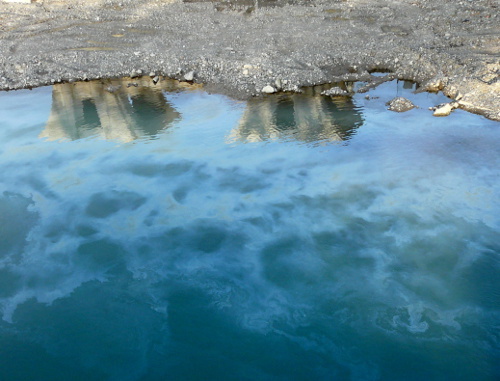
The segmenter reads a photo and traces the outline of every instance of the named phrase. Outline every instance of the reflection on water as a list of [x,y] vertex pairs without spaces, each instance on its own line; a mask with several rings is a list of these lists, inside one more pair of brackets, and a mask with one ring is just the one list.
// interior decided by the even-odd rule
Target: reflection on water
[[[112,140],[127,142],[143,137],[154,137],[180,121],[183,115],[168,101],[169,92],[200,87],[171,80],[164,80],[155,85],[148,79],[138,80],[115,80],[60,84],[53,86],[51,112],[45,128],[39,136],[51,140],[67,139],[72,140],[94,136]],[[287,139],[310,143],[320,143],[347,140],[364,121],[359,108],[355,106],[351,97],[328,97],[320,95],[325,88],[320,86],[304,90],[302,94],[284,94],[263,99],[255,99],[248,101],[237,127],[228,136],[229,142],[252,142]]]
[[[0,381],[117,380],[464,380],[492,381],[500,379],[500,179],[500,131],[498,123],[457,110],[447,118],[434,118],[427,108],[443,101],[440,95],[414,94],[401,83],[391,82],[347,100],[300,95],[269,97],[248,104],[198,90],[182,91],[185,84],[163,81],[156,87],[137,79],[138,87],[127,87],[127,82],[77,84],[0,94]],[[396,96],[407,96],[421,108],[398,114],[385,111],[385,102]],[[348,144],[336,144],[337,139],[348,139]],[[82,137],[97,135],[111,140]]]
[[286,94],[264,99],[254,99],[249,101],[237,128],[231,134],[231,140],[254,142],[268,140],[276,140],[290,139],[305,142],[311,142],[340,141],[348,139],[363,122],[362,114],[359,108],[355,106],[351,97],[327,97],[320,95],[323,88],[319,86],[307,89],[302,94]]
[[180,86],[174,81],[161,81],[156,85],[152,85],[151,81],[112,80],[104,82],[99,81],[59,84],[53,85],[51,113],[46,126],[40,136],[51,140],[64,139],[74,140],[96,135],[106,139],[120,140],[126,142],[145,136],[154,136],[166,129],[179,119],[180,115],[166,99],[164,91],[173,89]]

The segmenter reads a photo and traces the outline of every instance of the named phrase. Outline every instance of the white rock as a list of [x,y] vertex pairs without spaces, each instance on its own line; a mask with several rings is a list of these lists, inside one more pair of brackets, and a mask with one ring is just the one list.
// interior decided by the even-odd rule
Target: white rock
[[436,108],[434,108],[433,116],[448,116],[454,108],[452,104],[451,103],[448,103],[437,106]]
[[194,79],[195,74],[194,71],[191,71],[189,72],[184,75],[184,79],[187,81],[193,81]]
[[263,87],[261,91],[262,93],[271,94],[276,92],[276,89],[273,87],[269,85],[268,85],[264,87]]

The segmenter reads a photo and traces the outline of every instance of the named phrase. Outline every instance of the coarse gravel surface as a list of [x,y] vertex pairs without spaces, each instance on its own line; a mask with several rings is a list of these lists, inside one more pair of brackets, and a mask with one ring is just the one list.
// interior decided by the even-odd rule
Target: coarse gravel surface
[[318,84],[360,80],[375,86],[381,79],[370,74],[375,71],[389,71],[385,79],[406,79],[418,82],[423,90],[441,90],[462,108],[500,121],[500,4],[498,0],[457,1],[453,0],[253,0],[214,1],[146,0],[94,0],[38,1],[31,4],[5,3],[0,1],[0,90],[36,87],[61,82],[130,76],[160,76],[203,83],[208,91],[221,92],[243,99],[274,91],[300,91],[301,87]]

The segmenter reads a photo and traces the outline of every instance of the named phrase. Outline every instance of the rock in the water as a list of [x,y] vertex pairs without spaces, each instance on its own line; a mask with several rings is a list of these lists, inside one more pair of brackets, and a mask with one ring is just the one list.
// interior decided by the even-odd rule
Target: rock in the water
[[458,102],[449,102],[451,103],[447,103],[441,104],[435,107],[429,108],[434,111],[432,116],[448,116],[454,109],[458,107]]
[[159,76],[154,76],[152,79],[152,80],[155,85],[159,82],[160,78]]
[[324,91],[321,93],[322,95],[331,96],[347,96],[349,93],[341,88],[339,87],[333,87],[329,89]]
[[269,94],[277,92],[275,91],[277,90],[273,87],[269,85],[268,85],[264,87],[263,87],[261,91],[263,93]]
[[189,82],[194,80],[195,72],[193,71],[191,71],[189,72],[184,75],[184,79]]
[[411,101],[403,97],[396,97],[390,101],[385,105],[389,106],[387,110],[398,112],[405,112],[410,110],[416,107]]

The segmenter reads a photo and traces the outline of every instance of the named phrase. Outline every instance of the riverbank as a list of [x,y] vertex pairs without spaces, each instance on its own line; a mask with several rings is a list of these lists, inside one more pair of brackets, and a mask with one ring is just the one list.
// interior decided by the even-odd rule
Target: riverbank
[[192,2],[139,0],[105,1],[68,0],[64,1],[45,1],[28,4],[0,3],[0,90],[8,90],[33,87],[62,82],[128,76],[166,77],[203,83],[208,91],[221,92],[240,98],[247,98],[274,91],[298,91],[304,86],[348,80],[377,81],[369,73],[375,71],[391,71],[391,78],[407,79],[420,83],[423,90],[441,90],[452,99],[459,101],[459,107],[500,121],[500,49],[499,10],[497,1],[395,0],[370,1],[364,0],[330,1],[235,1]]

